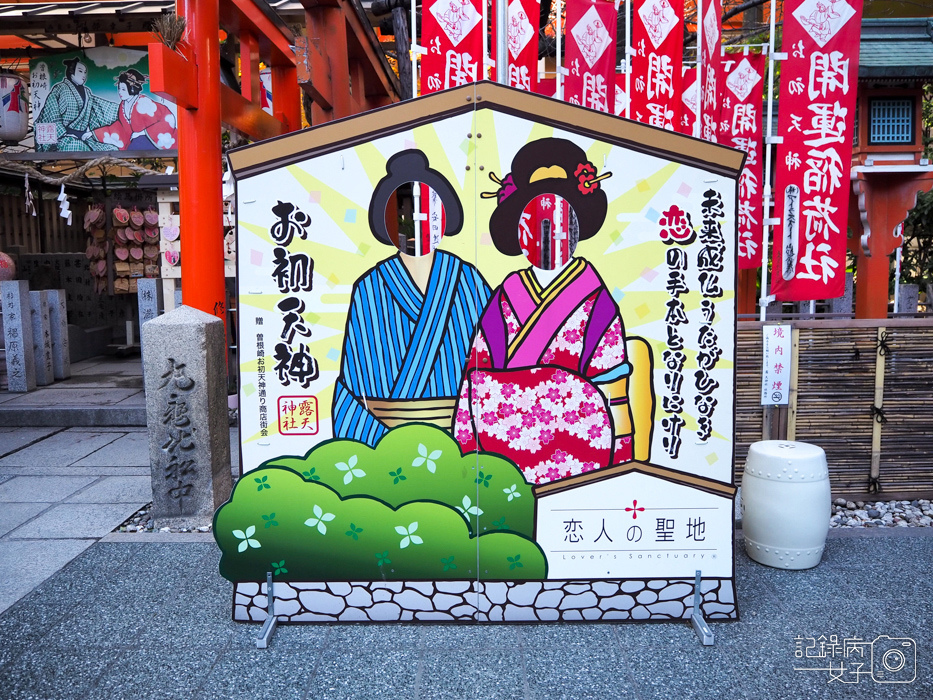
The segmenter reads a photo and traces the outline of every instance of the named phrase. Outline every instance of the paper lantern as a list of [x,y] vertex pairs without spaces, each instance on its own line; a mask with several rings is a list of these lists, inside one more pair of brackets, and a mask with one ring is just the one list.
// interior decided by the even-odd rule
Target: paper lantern
[[26,137],[28,126],[28,93],[25,81],[19,74],[11,72],[1,72],[0,77],[0,141],[9,142],[19,142]]

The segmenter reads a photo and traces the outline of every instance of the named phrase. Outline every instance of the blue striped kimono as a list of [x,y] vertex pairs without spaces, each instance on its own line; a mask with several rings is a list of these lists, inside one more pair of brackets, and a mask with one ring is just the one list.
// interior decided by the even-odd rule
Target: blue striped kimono
[[365,399],[421,399],[456,397],[478,319],[491,294],[491,290],[475,267],[450,254],[437,250],[425,295],[421,293],[397,255],[379,264],[359,279],[354,288],[349,311],[340,372],[335,389],[333,416],[335,437],[355,439],[374,446],[388,428],[368,409]]

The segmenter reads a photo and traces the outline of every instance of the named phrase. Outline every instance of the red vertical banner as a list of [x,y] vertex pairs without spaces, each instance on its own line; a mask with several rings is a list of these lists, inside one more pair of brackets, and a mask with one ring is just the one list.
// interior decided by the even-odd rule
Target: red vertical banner
[[721,50],[721,28],[722,0],[710,0],[708,4],[704,4],[704,14],[702,24],[702,52],[701,99],[701,135],[703,139],[718,143],[719,101],[719,78],[721,74],[722,55]]
[[684,68],[682,74],[682,83],[681,106],[678,123],[678,133],[699,137],[700,131],[697,115],[699,97],[698,68]]
[[776,152],[774,217],[781,220],[774,230],[771,290],[778,300],[797,301],[835,298],[844,295],[849,178],[857,85],[862,0],[789,0],[785,3],[783,45],[789,59],[782,62],[778,132],[783,139]]
[[625,116],[625,110],[629,100],[626,91],[626,78],[625,74],[617,74],[615,77],[615,90],[614,107],[613,111],[616,116]]
[[[540,22],[540,0],[510,0],[508,7],[508,65],[509,86],[532,92],[538,92],[538,29]],[[492,34],[491,47],[497,47],[495,13],[495,1],[490,8],[490,16],[492,20]]]
[[416,234],[421,240],[421,250],[425,254],[436,249],[440,244],[446,224],[446,217],[441,199],[436,190],[421,182],[418,188],[419,196],[415,203],[413,216]]
[[423,5],[421,42],[428,52],[421,59],[421,94],[426,94],[480,80],[483,76],[483,41],[481,0],[429,0]]
[[631,116],[637,121],[673,131],[677,128],[681,106],[681,97],[684,7],[683,2],[664,0],[635,0],[633,7],[633,32],[632,37],[635,54],[632,58],[631,102]]
[[738,269],[752,269],[760,266],[763,225],[762,212],[762,183],[763,169],[761,154],[762,132],[762,108],[766,57],[761,54],[740,55],[726,55],[723,61],[719,129],[719,142],[747,152],[747,158],[739,179],[739,195],[737,224],[738,236]]
[[568,0],[566,15],[566,43],[565,66],[569,72],[565,80],[564,95],[567,102],[610,113],[614,112],[616,43],[617,29],[617,10],[613,0]]

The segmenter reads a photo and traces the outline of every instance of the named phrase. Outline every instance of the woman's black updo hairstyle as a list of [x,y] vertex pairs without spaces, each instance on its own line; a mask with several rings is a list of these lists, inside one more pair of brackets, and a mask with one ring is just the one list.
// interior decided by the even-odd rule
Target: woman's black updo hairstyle
[[491,173],[489,178],[501,186],[496,193],[482,193],[484,198],[497,197],[498,205],[490,217],[489,231],[496,248],[505,255],[517,256],[522,254],[519,239],[519,225],[523,209],[536,197],[543,194],[555,194],[565,198],[576,215],[579,225],[579,240],[585,240],[594,236],[604,223],[609,201],[599,182],[612,174],[604,174],[597,179],[597,170],[580,147],[565,139],[545,138],[528,143],[518,151],[512,161],[511,173],[501,180]]
[[388,245],[394,245],[390,239],[385,222],[386,206],[398,187],[407,183],[417,182],[426,184],[438,194],[444,207],[446,224],[443,236],[453,236],[460,232],[463,224],[463,210],[460,201],[449,182],[441,173],[429,167],[428,159],[422,151],[415,149],[409,149],[395,154],[389,158],[386,164],[386,174],[376,185],[369,208],[369,222],[371,230],[377,240]]
[[116,80],[117,85],[121,83],[126,84],[129,95],[133,96],[138,95],[142,92],[143,86],[148,79],[148,77],[144,75],[139,71],[135,69],[129,69],[120,73]]

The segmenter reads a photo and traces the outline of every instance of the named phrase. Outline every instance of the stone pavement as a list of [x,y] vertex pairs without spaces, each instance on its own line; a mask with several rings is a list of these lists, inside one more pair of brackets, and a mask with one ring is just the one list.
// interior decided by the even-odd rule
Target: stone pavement
[[[20,426],[27,427],[48,426],[65,427],[88,426],[129,426],[146,427],[145,403],[140,356],[122,357],[101,356],[71,364],[72,377],[27,393],[10,393],[5,390],[5,372],[0,380],[4,390],[0,392],[0,427]],[[0,441],[0,453],[6,451]],[[0,358],[0,373],[4,369]]]
[[[933,580],[928,574],[933,544],[928,528],[897,528],[831,536],[822,563],[815,569],[797,572],[772,569],[752,562],[737,548],[737,577],[741,622],[711,623],[717,644],[703,648],[687,623],[643,624],[550,623],[517,625],[385,624],[338,624],[279,627],[268,650],[254,648],[259,626],[231,622],[231,586],[216,574],[220,555],[213,544],[182,535],[116,535],[95,544],[0,615],[0,698],[26,698],[167,698],[384,699],[435,698],[498,700],[512,698],[633,698],[662,700],[756,698],[895,698],[899,700],[928,700],[933,694]],[[818,637],[872,641],[882,635],[916,640],[917,679],[909,684],[877,683],[867,674],[853,677],[854,661],[872,667],[870,646],[863,658],[795,658],[795,637]],[[829,665],[846,665],[843,677],[858,684],[830,683]]]
[[[0,427],[0,613],[98,540],[104,537],[152,498],[146,428],[20,428]],[[231,430],[232,456],[238,461],[234,434]]]
[[[267,650],[254,648],[259,626],[231,622],[232,586],[218,575],[219,553],[210,535],[107,534],[151,498],[145,427],[10,427],[10,413],[0,412],[0,699],[272,698],[286,699],[521,698],[623,698],[677,700],[691,698],[872,698],[927,700],[933,696],[933,528],[832,530],[821,565],[809,571],[782,571],[749,561],[739,538],[736,552],[739,622],[711,623],[717,644],[703,648],[688,624],[559,623],[514,625],[388,624],[339,624],[280,627]],[[904,673],[918,675],[912,683],[878,683],[870,675],[892,643],[887,637],[913,639],[917,651],[907,646]],[[795,638],[829,641],[833,634],[841,646],[846,639],[861,638],[863,656],[795,658]],[[81,407],[104,418],[122,402],[119,386],[98,387]],[[131,364],[101,361],[115,383],[130,383]],[[0,406],[25,400],[23,396],[0,393]]]

